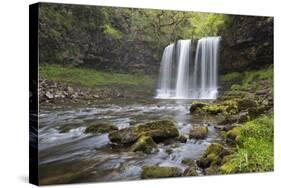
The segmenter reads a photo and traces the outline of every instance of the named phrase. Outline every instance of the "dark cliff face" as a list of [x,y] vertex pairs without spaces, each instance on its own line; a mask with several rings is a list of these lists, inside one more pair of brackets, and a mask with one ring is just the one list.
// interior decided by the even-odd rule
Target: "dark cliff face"
[[258,69],[263,67],[269,64],[273,64],[273,17],[267,17],[245,16],[231,16],[229,20],[228,25],[220,32],[222,37],[221,48],[221,55],[219,73],[225,73],[235,71],[243,71],[251,69]]

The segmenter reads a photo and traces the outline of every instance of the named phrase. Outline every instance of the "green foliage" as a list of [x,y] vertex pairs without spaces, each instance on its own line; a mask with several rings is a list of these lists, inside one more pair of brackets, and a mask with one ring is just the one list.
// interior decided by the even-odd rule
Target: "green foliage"
[[121,32],[116,29],[108,24],[105,24],[103,30],[104,34],[114,39],[121,39],[122,37],[122,36]]
[[145,75],[140,75],[124,74],[105,72],[88,69],[82,68],[78,68],[66,66],[52,65],[45,65],[39,67],[39,77],[44,78],[49,80],[58,81],[69,83],[75,85],[90,87],[109,85],[113,84],[120,85],[131,85],[135,86],[139,85],[144,86],[150,86],[154,84],[154,79],[149,76]]
[[[40,63],[49,64],[83,65],[89,57],[99,57],[111,60],[112,64],[105,66],[113,68],[117,65],[125,65],[126,61],[133,62],[140,61],[139,59],[144,59],[142,61],[154,63],[160,61],[163,48],[168,44],[174,42],[179,39],[198,38],[204,36],[217,35],[218,31],[223,24],[226,16],[220,14],[198,13],[178,11],[145,9],[104,7],[56,4],[40,3],[39,12],[39,31]],[[95,64],[92,60],[89,64]],[[134,54],[135,50],[139,53]]]
[[220,81],[225,81],[223,82],[231,81],[239,79],[241,79],[242,73],[234,72],[226,74],[220,76]]
[[230,88],[233,91],[245,90],[251,86],[251,88],[256,88],[257,90],[260,86],[261,85],[257,82],[264,80],[268,82],[273,82],[273,66],[270,66],[263,69],[258,70],[246,71],[242,73],[234,72],[226,74],[220,76],[220,81],[223,82],[228,83],[226,82],[233,83]]
[[223,25],[227,16],[223,15],[223,14],[203,13],[192,13],[190,16],[189,20],[188,20],[190,24],[190,29],[188,29],[189,36],[191,36],[191,38],[198,38],[196,39],[206,36],[217,36],[219,30]]
[[274,163],[273,148],[274,148],[273,141],[273,117],[266,116],[262,116],[252,121],[248,122],[243,126],[241,127],[239,136],[235,139],[238,141],[239,145],[237,145],[237,152],[233,155],[221,166],[220,171],[223,173],[248,172],[257,172],[272,171],[274,166],[273,163]]

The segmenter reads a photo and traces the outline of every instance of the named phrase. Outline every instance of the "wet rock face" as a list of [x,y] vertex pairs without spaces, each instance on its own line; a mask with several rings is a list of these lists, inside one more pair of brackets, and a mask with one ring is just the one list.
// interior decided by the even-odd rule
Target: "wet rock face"
[[116,131],[110,133],[109,136],[110,141],[114,143],[121,144],[130,144],[135,142],[139,137],[144,135],[149,136],[153,139],[156,143],[164,141],[167,139],[174,138],[179,136],[179,133],[174,123],[170,121],[166,120],[161,120],[163,121],[155,121],[144,124],[142,124],[123,129]]
[[173,167],[168,167],[150,166],[143,166],[141,175],[141,179],[159,178],[176,177],[181,176],[182,174],[181,170],[179,168]]
[[236,16],[231,18],[227,27],[221,33],[222,40],[221,43],[221,59],[219,69],[219,73],[224,73],[234,71],[244,71],[247,69],[255,69],[263,67],[264,65],[273,64],[273,17],[240,16]]

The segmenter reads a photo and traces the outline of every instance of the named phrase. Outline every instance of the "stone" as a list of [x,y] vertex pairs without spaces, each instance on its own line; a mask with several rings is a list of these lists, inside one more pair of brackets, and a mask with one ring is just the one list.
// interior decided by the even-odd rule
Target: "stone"
[[204,139],[207,135],[208,131],[208,127],[203,125],[193,125],[192,128],[189,133],[189,138],[192,139]]
[[174,123],[170,121],[166,120],[163,120],[159,121],[155,121],[149,122],[145,124],[141,124],[133,126],[109,133],[109,138],[111,142],[119,144],[127,144],[134,143],[140,136],[144,135],[149,136],[157,143],[164,141],[171,138],[175,138],[179,136],[179,133]]
[[200,109],[208,105],[208,103],[201,102],[195,101],[196,102],[192,102],[192,104],[189,110],[190,110],[191,115],[192,114],[198,111],[200,111]]
[[54,95],[48,91],[47,91],[45,95],[47,98],[48,99],[53,99],[54,97]]
[[196,170],[196,167],[195,166],[191,166],[191,167],[186,168],[183,174],[183,176],[198,176],[198,174]]
[[240,127],[236,127],[230,130],[226,133],[226,141],[229,143],[236,143],[236,139],[240,134]]
[[209,167],[212,165],[219,165],[221,162],[223,157],[227,155],[229,155],[229,151],[225,149],[222,145],[217,143],[214,143],[209,145],[203,154],[200,158],[200,159],[196,161],[198,166],[204,169]]
[[195,166],[195,164],[194,160],[193,160],[189,158],[184,158],[181,162],[181,163],[186,165],[189,166]]
[[102,123],[98,123],[100,124],[94,124],[89,126],[85,129],[85,133],[94,133],[92,134],[99,133],[106,133],[117,130],[119,129],[115,126],[110,124]]
[[255,102],[254,100],[245,98],[245,99],[238,100],[237,103],[237,104],[239,111],[246,110],[250,108],[256,108],[257,106],[256,100]]
[[162,167],[154,165],[155,166],[143,166],[142,169],[141,175],[141,179],[159,178],[177,177],[181,176],[182,174],[181,170],[179,168],[175,167]]
[[150,136],[141,136],[134,145],[131,146],[131,151],[135,152],[140,151],[144,153],[149,154],[155,152],[157,149],[157,145]]

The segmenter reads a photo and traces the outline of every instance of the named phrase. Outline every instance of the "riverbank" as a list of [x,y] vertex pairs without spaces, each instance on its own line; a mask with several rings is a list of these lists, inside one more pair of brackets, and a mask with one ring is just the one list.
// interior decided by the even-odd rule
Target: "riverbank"
[[217,100],[212,103],[193,102],[190,109],[193,115],[215,116],[218,120],[216,127],[224,138],[224,145],[231,150],[226,154],[218,154],[222,149],[213,148],[211,144],[202,157],[198,161],[198,165],[202,167],[206,175],[215,174],[243,173],[250,172],[260,172],[273,171],[274,164],[273,151],[273,139],[274,135],[273,126],[273,66],[268,66],[270,67],[255,71],[240,73],[229,73],[220,77],[221,82],[224,86],[225,90],[221,91],[220,95]]
[[45,103],[51,104],[58,103],[90,103],[99,100],[109,100],[113,98],[135,98],[140,99],[149,96],[153,96],[156,80],[153,76],[137,74],[125,74],[105,72],[89,69],[55,65],[42,65],[39,70],[39,94],[40,103],[44,104]]

